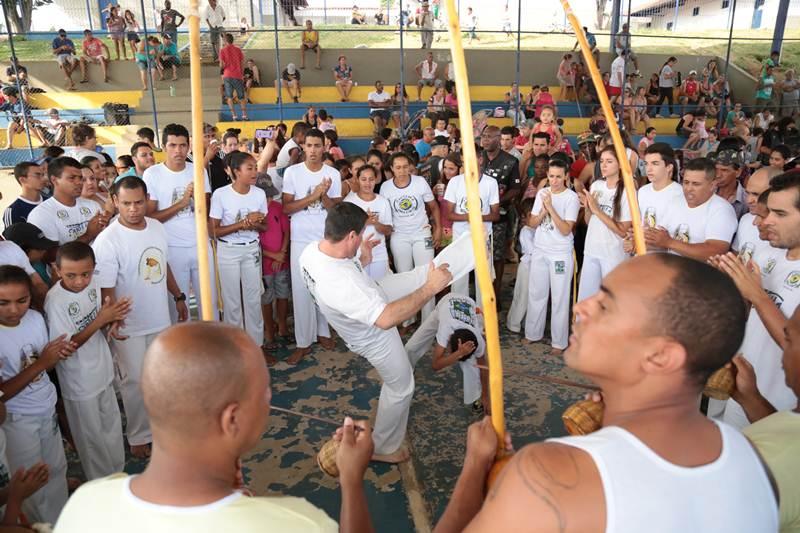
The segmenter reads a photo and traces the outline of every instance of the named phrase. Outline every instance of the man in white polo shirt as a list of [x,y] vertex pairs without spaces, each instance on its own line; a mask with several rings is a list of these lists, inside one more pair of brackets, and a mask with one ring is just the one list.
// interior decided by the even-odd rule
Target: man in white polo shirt
[[[167,234],[172,270],[181,292],[188,295],[194,293],[198,298],[198,316],[202,316],[202,308],[199,300],[200,284],[193,196],[194,178],[194,170],[193,163],[187,161],[189,149],[189,132],[184,126],[177,124],[168,124],[163,131],[162,142],[166,156],[165,162],[149,167],[144,173],[143,179],[146,184],[149,195],[147,210],[148,216],[162,223]],[[204,183],[206,206],[210,203],[211,189],[207,172],[204,170]],[[217,310],[215,284],[211,283],[212,313],[216,318]],[[173,325],[179,320],[175,310],[170,308],[170,314]],[[215,275],[213,262],[209,265],[212,281]],[[213,257],[209,243],[209,258]]]
[[296,349],[287,361],[292,364],[296,364],[311,351],[311,346],[316,339],[324,349],[329,350],[334,347],[327,321],[315,303],[304,283],[299,264],[300,255],[308,244],[322,238],[327,211],[341,201],[341,180],[339,172],[335,168],[322,164],[322,156],[324,152],[324,135],[319,129],[312,129],[304,134],[305,161],[289,167],[284,175],[283,192],[283,212],[291,217],[290,238],[290,271],[292,283],[292,295]]

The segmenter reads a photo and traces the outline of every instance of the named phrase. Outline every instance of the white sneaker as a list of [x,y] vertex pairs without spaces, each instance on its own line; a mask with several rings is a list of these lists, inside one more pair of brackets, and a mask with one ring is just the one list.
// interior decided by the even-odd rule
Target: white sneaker
[[680,116],[681,115],[675,114],[674,113],[670,115],[670,118],[679,118]]
[[656,113],[655,118],[663,118],[662,115],[658,114],[657,115]]

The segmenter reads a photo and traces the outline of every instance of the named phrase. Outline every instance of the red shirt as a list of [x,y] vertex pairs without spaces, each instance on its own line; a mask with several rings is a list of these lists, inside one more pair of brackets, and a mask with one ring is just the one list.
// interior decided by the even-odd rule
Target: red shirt
[[103,54],[102,40],[101,42],[97,37],[93,37],[88,40],[84,40],[83,44],[83,48],[84,54],[90,57],[98,57]]
[[229,44],[222,48],[220,52],[220,60],[224,63],[223,78],[243,79],[243,74],[242,65],[244,61],[244,56],[240,48],[232,44]]
[[[284,214],[282,204],[274,200],[269,202],[268,207],[268,211],[265,220],[268,229],[260,234],[260,242],[262,250],[273,252],[277,252],[281,250],[284,235],[288,234],[290,228],[290,224],[288,216]],[[267,275],[276,273],[272,269],[273,260],[265,256],[263,258],[263,274]],[[287,254],[287,261],[278,271],[283,271],[289,269],[288,258]]]
[[698,91],[699,85],[697,81],[686,80],[685,85],[685,92],[687,96],[694,96]]

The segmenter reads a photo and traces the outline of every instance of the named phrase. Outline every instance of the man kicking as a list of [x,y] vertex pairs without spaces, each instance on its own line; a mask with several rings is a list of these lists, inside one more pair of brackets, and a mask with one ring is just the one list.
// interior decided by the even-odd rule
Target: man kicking
[[[406,461],[409,457],[409,451],[402,447],[414,388],[413,369],[396,326],[414,315],[430,300],[451,282],[452,276],[446,264],[418,268],[407,273],[385,276],[379,285],[367,275],[363,267],[371,261],[371,249],[378,241],[362,241],[363,233],[368,216],[360,207],[350,203],[341,203],[331,207],[325,220],[324,239],[307,245],[299,258],[302,280],[321,311],[352,351],[364,357],[375,367],[383,381],[373,433],[374,449],[373,460],[395,463]],[[407,295],[391,302],[384,285],[401,279],[408,279]],[[421,279],[426,267],[427,279]],[[360,249],[360,259],[356,258]]]

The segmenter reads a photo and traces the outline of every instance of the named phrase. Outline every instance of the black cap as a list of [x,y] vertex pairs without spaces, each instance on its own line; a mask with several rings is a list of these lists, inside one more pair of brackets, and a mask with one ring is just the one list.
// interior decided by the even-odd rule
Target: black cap
[[435,137],[431,143],[431,147],[444,146],[449,146],[449,142],[448,138],[442,135],[440,135]]
[[18,222],[6,228],[3,233],[3,237],[7,240],[13,242],[22,248],[27,249],[47,250],[59,246],[58,242],[46,238],[41,230],[36,226],[27,222]]
[[66,35],[66,30],[62,28],[63,29],[59,29],[58,32],[59,35]]

